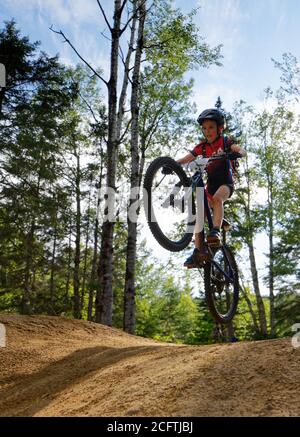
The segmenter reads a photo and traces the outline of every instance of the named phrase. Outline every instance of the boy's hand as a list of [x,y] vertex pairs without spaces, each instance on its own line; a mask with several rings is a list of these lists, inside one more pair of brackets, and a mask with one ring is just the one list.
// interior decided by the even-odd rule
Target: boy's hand
[[172,172],[172,169],[167,166],[163,166],[161,172],[162,170],[162,174],[167,175],[172,174],[173,170]]
[[232,153],[228,153],[227,156],[229,160],[233,160],[239,158],[243,157],[242,156],[242,154],[238,152],[230,152]]

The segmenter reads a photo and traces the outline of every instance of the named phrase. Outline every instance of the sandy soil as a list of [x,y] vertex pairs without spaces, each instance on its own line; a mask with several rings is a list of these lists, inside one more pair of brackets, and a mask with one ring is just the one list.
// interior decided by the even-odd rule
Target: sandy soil
[[300,348],[294,350],[290,339],[203,346],[186,346],[161,343],[127,334],[102,325],[56,317],[8,315],[0,313],[0,323],[5,325],[7,332],[7,347],[0,349],[0,416],[300,416]]

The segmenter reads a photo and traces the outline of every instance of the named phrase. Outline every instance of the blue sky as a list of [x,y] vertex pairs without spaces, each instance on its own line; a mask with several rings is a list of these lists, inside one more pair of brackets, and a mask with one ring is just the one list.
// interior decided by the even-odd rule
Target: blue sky
[[[261,98],[263,89],[270,85],[275,88],[279,86],[279,73],[273,66],[272,57],[279,60],[284,52],[291,52],[300,60],[299,32],[300,10],[300,0],[174,0],[174,5],[187,13],[193,8],[200,7],[195,19],[201,34],[211,46],[223,44],[223,67],[213,67],[196,71],[191,74],[195,79],[194,99],[199,110],[214,104],[219,94],[227,110],[230,110],[234,101],[242,99],[251,104],[256,104]],[[108,73],[108,57],[109,43],[100,34],[106,29],[96,0],[7,0],[0,5],[1,26],[3,21],[14,17],[23,34],[29,35],[31,40],[40,40],[45,51],[51,55],[59,53],[65,63],[76,63],[78,60],[67,44],[63,44],[61,38],[50,31],[49,27],[53,24],[54,28],[64,31],[83,56],[95,65],[100,66]],[[108,11],[113,4],[113,0],[101,0],[104,6]]]
[[201,6],[198,16],[197,22],[200,28],[200,32],[206,37],[208,43],[212,45],[223,43],[224,47],[222,52],[224,56],[222,68],[214,67],[208,70],[200,71],[196,77],[197,101],[202,102],[207,106],[214,101],[217,95],[221,95],[226,108],[230,109],[233,101],[242,99],[251,104],[255,104],[261,99],[263,89],[270,85],[275,88],[279,86],[279,72],[274,67],[271,58],[279,60],[284,52],[292,52],[300,61],[299,35],[300,2],[296,0],[199,0],[192,3]]

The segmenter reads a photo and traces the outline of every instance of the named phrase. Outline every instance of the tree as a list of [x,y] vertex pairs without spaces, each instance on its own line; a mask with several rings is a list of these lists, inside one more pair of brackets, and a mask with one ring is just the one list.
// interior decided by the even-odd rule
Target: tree
[[[266,314],[259,283],[254,240],[258,232],[264,228],[264,222],[261,216],[260,209],[256,202],[255,195],[257,188],[257,175],[254,168],[251,163],[253,151],[251,145],[251,141],[252,132],[248,125],[253,113],[253,108],[249,107],[243,100],[235,104],[232,113],[225,112],[227,125],[226,132],[237,142],[248,151],[247,156],[240,160],[238,170],[235,176],[236,181],[235,192],[233,199],[235,201],[226,203],[226,215],[233,225],[233,230],[229,236],[229,241],[237,253],[245,244],[249,254],[249,260],[253,289],[255,294],[259,325],[257,326],[253,318],[253,323],[258,329],[255,336],[265,338],[267,335],[267,321]],[[219,97],[216,106],[222,108],[222,103]],[[244,294],[246,301],[249,305],[250,314],[252,309],[246,295]],[[244,274],[240,271],[240,277]]]
[[[114,9],[114,18],[113,27],[109,24],[103,9],[99,1],[100,7],[111,34],[111,42],[110,75],[109,81],[105,82],[108,90],[108,127],[107,150],[107,198],[112,216],[114,216],[115,208],[115,202],[110,189],[115,190],[115,180],[118,152],[118,148],[121,138],[121,129],[124,111],[124,106],[128,81],[127,72],[125,71],[123,82],[123,87],[119,102],[119,111],[118,108],[117,89],[118,79],[118,60],[120,45],[120,38],[129,24],[134,18],[137,12],[135,8],[136,2],[133,2],[133,10],[124,27],[122,27],[121,20],[124,8],[127,1],[115,0]],[[98,271],[99,279],[99,288],[97,292],[96,305],[96,321],[109,325],[112,325],[113,301],[112,276],[113,268],[113,247],[114,221],[108,218],[103,222],[101,236],[102,234],[99,267]],[[129,58],[127,62],[129,65]]]
[[[141,0],[136,3],[138,11],[137,16],[138,23],[137,40],[135,52],[135,57],[133,69],[131,95],[130,103],[131,109],[131,137],[130,141],[131,161],[130,187],[131,193],[129,207],[129,212],[133,204],[139,197],[137,190],[139,187],[139,180],[140,176],[139,171],[139,110],[140,100],[139,96],[140,90],[140,75],[142,56],[144,45],[144,28],[146,16],[146,2]],[[127,219],[128,233],[126,256],[126,270],[125,279],[124,302],[124,330],[130,333],[134,333],[135,317],[135,274],[136,252],[137,230],[137,223],[128,215]]]
[[170,341],[180,343],[188,343],[193,344],[197,342],[196,333],[198,311],[196,302],[191,295],[191,290],[188,279],[183,286],[180,282],[175,281],[173,277],[167,274],[164,266],[157,266],[158,263],[149,262],[150,254],[143,252],[137,263],[137,292],[136,303],[137,307],[136,330],[136,334],[157,339],[163,341]]
[[[98,146],[100,142],[100,148],[106,132],[106,114],[103,105],[99,87],[95,76],[91,77],[87,68],[79,66],[69,70],[69,79],[78,90],[78,97],[74,102],[70,111],[65,114],[65,122],[69,127],[68,135],[65,140],[62,158],[66,168],[64,176],[71,196],[73,196],[76,207],[74,213],[74,230],[75,240],[73,278],[73,310],[75,318],[81,318],[85,300],[89,250],[88,245],[91,238],[90,231],[90,222],[93,217],[91,213],[91,203],[92,189],[95,181],[99,176],[99,167],[103,169],[104,165],[103,156],[100,152],[101,161],[99,163]],[[84,250],[82,247],[84,236],[85,240]],[[95,275],[95,266],[92,274]]]
[[[146,155],[153,156],[156,151],[156,142],[160,149],[164,138],[173,137],[172,142],[182,140],[184,129],[188,126],[190,119],[187,114],[191,106],[189,99],[193,82],[184,82],[184,75],[189,68],[203,67],[217,62],[220,48],[210,49],[198,36],[198,30],[193,22],[193,13],[185,17],[179,10],[174,10],[168,1],[158,1],[147,15],[143,2],[139,8],[138,20],[139,24],[136,53],[132,79],[131,104],[131,138],[130,142],[131,164],[130,174],[131,188],[131,197],[129,203],[129,211],[133,211],[132,206],[139,204],[140,191]],[[135,272],[137,229],[137,220],[139,213],[138,206],[134,212],[136,213],[134,222],[129,216],[127,217],[128,229],[127,262],[124,298],[124,329],[129,332],[134,333],[135,317]],[[147,63],[147,67],[140,73],[141,57],[144,45]]]
[[44,236],[43,232],[50,226],[44,215],[52,216],[57,197],[53,195],[58,178],[58,166],[56,158],[60,146],[58,141],[63,131],[60,118],[75,96],[76,92],[66,81],[64,68],[59,63],[57,58],[50,58],[44,53],[37,55],[38,43],[31,44],[26,37],[21,37],[14,22],[9,22],[1,33],[0,46],[1,61],[7,66],[7,87],[1,90],[1,111],[0,130],[2,151],[1,160],[1,205],[4,209],[5,222],[4,227],[9,226],[5,237],[18,239],[18,249],[23,255],[18,261],[19,277],[16,286],[22,290],[21,310],[25,313],[33,312],[38,270],[45,261],[43,252]]
[[276,68],[278,68],[281,72],[281,82],[282,84],[281,89],[286,95],[299,101],[300,93],[300,69],[298,61],[296,57],[291,53],[283,53],[281,62],[272,59]]
[[299,126],[292,111],[286,107],[285,102],[282,98],[282,94],[275,94],[268,88],[265,95],[266,97],[266,105],[275,98],[275,108],[271,111],[265,108],[262,112],[257,114],[254,123],[256,142],[255,150],[259,167],[258,179],[261,186],[266,187],[267,197],[266,207],[262,209],[265,221],[269,239],[268,257],[269,261],[267,280],[269,288],[270,298],[270,322],[271,336],[276,336],[275,325],[275,295],[276,283],[275,260],[275,244],[276,238],[280,235],[277,231],[280,224],[284,219],[283,215],[286,205],[283,209],[282,200],[283,193],[288,194],[291,179],[295,181],[295,167],[296,145]]

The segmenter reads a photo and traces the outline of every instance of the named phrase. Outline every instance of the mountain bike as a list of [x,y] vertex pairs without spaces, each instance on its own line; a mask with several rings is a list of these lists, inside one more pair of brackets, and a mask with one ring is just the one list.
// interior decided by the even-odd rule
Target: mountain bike
[[206,302],[211,313],[216,322],[224,324],[229,323],[236,313],[239,295],[239,286],[238,269],[233,253],[226,243],[226,233],[231,225],[223,219],[222,232],[222,241],[219,247],[208,246],[205,235],[205,217],[210,231],[213,227],[212,217],[203,179],[204,170],[213,161],[223,159],[233,159],[241,156],[233,153],[213,156],[209,158],[198,157],[187,166],[188,171],[195,171],[193,175],[189,178],[183,167],[170,157],[158,157],[151,163],[146,172],[144,182],[144,204],[147,221],[150,229],[154,237],[163,248],[173,252],[179,252],[186,248],[192,240],[194,232],[201,232],[210,258],[199,266],[199,271],[204,268],[204,287]]

